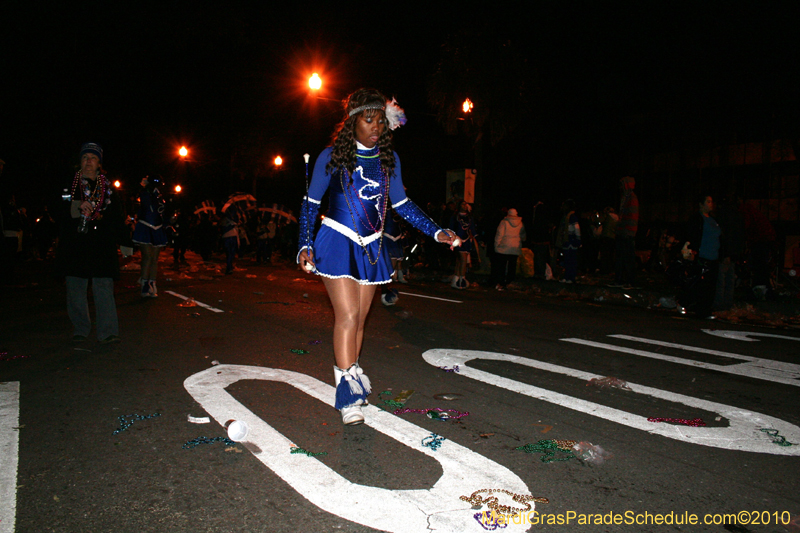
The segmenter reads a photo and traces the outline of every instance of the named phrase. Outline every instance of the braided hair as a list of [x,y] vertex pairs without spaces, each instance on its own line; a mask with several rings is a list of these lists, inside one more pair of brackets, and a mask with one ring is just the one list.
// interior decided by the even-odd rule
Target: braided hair
[[[350,110],[366,105],[377,105],[386,106],[387,98],[377,90],[362,88],[351,94],[344,102],[344,108],[346,115],[343,121],[338,124],[332,136],[332,149],[331,158],[326,167],[326,172],[331,175],[335,172],[345,170],[351,175],[356,169],[356,147],[355,128],[359,117],[378,117],[386,121],[385,111],[381,109],[366,109],[349,117]],[[392,132],[387,124],[377,143],[380,151],[380,164],[387,176],[392,176],[396,165],[392,143]]]

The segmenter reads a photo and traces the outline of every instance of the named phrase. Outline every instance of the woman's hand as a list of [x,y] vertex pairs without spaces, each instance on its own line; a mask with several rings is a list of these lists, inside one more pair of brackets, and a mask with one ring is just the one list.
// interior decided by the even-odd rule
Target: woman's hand
[[298,262],[301,267],[305,272],[310,273],[315,270],[315,265],[313,261],[313,251],[309,252],[310,248],[305,248],[299,253],[298,258]]
[[446,244],[450,246],[451,250],[461,245],[461,241],[452,230],[445,229],[437,234],[437,240],[442,243]]
[[91,215],[94,209],[94,204],[91,202],[87,201],[83,201],[80,206],[79,209],[82,215],[87,216],[87,217]]

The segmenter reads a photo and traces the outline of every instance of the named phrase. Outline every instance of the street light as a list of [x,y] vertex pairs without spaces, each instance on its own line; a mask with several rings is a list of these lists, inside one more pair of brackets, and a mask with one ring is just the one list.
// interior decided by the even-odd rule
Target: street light
[[188,150],[185,146],[181,146],[178,152],[181,157],[184,158],[188,155]]
[[181,185],[176,185],[174,188],[175,193],[179,193],[183,190],[182,189]]
[[317,73],[313,73],[313,74],[309,79],[308,83],[310,88],[313,90],[319,90],[321,87],[321,79]]
[[465,100],[462,105],[462,109],[464,113],[468,113],[472,112],[473,106],[473,104],[469,98],[465,99]]
[[117,187],[117,189],[121,187],[121,182],[119,180],[115,180],[113,184],[116,189]]
[[276,156],[274,160],[274,163],[276,167],[280,167],[281,166],[283,161],[281,157],[282,156]]

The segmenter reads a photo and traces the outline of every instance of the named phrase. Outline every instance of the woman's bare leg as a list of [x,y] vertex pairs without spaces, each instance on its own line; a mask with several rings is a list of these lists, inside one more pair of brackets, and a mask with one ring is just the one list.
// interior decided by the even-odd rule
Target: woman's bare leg
[[161,248],[155,246],[151,246],[151,258],[149,266],[148,275],[147,279],[156,280],[157,276],[158,260],[160,254]]
[[356,344],[357,349],[356,354],[356,363],[360,356],[363,340],[365,323],[373,301],[377,285],[366,285],[358,284],[360,301],[359,312],[359,326],[357,331]]
[[335,318],[333,339],[334,343],[334,353],[337,367],[344,370],[348,368],[358,360],[363,340],[364,325],[375,293],[376,285],[361,285],[349,278],[332,279],[323,277],[323,282],[333,305]]
[[153,251],[151,245],[143,244],[140,245],[141,259],[141,279],[145,280],[149,279],[150,264],[152,260],[152,255]]

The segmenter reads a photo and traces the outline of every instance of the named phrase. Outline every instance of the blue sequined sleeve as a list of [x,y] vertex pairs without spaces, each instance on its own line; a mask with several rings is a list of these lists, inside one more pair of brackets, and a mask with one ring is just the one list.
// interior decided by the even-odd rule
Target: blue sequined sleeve
[[437,234],[442,230],[425,212],[409,199],[407,197],[399,203],[392,206],[394,210],[414,227],[423,233],[435,239]]
[[315,163],[311,182],[309,187],[307,196],[303,198],[298,219],[299,231],[298,248],[299,246],[297,260],[299,263],[299,254],[302,250],[307,248],[313,251],[312,245],[314,238],[315,221],[320,207],[321,201],[329,186],[330,177],[325,168],[330,159],[332,148],[328,147],[320,154]]
[[304,249],[313,250],[312,244],[314,239],[314,228],[316,219],[320,206],[320,202],[305,197],[301,205],[300,213],[298,218],[299,232],[299,237],[298,241],[299,245],[297,262],[299,262],[299,253]]
[[389,192],[392,203],[392,208],[402,217],[414,227],[423,233],[435,239],[437,234],[443,230],[425,212],[406,196],[404,186],[402,180],[402,175],[399,157],[395,154],[396,165],[394,175],[391,179]]

